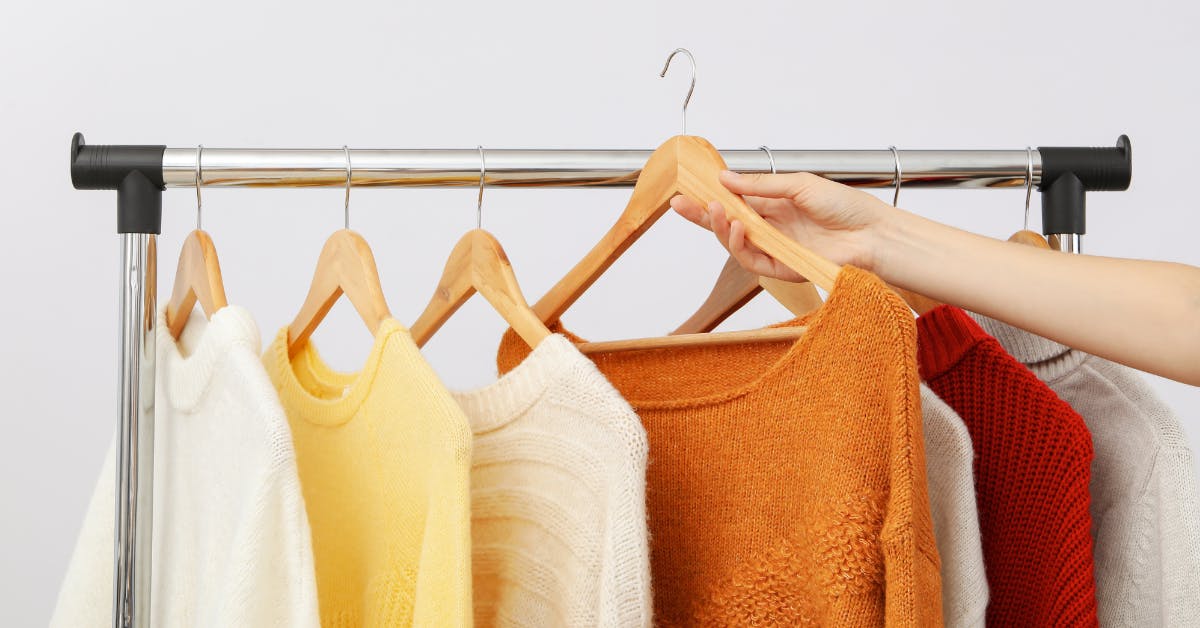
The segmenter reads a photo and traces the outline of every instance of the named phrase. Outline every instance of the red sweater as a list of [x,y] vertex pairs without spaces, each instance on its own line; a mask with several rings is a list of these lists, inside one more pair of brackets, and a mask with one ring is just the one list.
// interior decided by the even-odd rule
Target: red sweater
[[1081,417],[960,309],[943,305],[918,318],[918,359],[922,378],[964,420],[973,442],[976,492],[986,571],[990,593],[987,620],[988,627],[1097,626],[1089,486],[1093,453],[1090,435]]

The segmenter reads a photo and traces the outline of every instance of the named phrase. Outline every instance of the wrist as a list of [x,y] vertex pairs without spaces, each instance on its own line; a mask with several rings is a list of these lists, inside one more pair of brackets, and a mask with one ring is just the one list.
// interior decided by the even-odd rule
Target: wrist
[[864,230],[864,269],[872,272],[887,281],[894,281],[893,274],[898,265],[897,257],[901,254],[900,250],[909,239],[905,234],[911,231],[911,219],[914,215],[889,205],[881,208],[878,219],[872,222],[868,228]]

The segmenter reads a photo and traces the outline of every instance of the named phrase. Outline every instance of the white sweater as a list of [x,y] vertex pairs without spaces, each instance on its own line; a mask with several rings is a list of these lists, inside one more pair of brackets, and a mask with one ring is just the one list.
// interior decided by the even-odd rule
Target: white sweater
[[986,317],[974,316],[983,327],[1082,416],[1092,435],[1095,455],[1090,486],[1099,619],[1102,626],[1182,626],[1200,623],[1200,505],[1193,467],[1193,456],[1178,419],[1134,370],[1076,350]]
[[470,392],[453,394],[469,419],[474,434],[471,479],[473,589],[476,626],[649,626],[652,610],[645,494],[648,441],[637,415],[592,363],[563,336],[555,334],[542,341],[523,362],[490,386]]
[[[215,313],[211,322],[194,312],[183,333],[182,352],[168,333],[163,312],[158,317],[156,381],[152,591],[151,614],[153,626],[318,626],[316,586],[310,535],[287,420],[259,357],[259,336],[252,317],[240,307],[228,306]],[[112,626],[115,451],[110,447],[64,580],[50,625],[58,627]]]
[[938,551],[941,559],[942,600],[944,623],[949,628],[983,628],[989,596],[986,577],[973,476],[974,451],[968,430],[960,417],[929,388],[922,383],[920,387],[929,499]]

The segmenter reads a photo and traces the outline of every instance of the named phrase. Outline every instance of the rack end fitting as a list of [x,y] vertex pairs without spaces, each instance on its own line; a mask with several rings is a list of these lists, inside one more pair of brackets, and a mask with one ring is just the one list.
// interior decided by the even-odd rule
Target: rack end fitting
[[117,190],[118,202],[118,233],[159,233],[161,229],[162,192],[165,188],[163,179],[162,166],[166,145],[86,145],[83,135],[77,132],[72,136],[70,151],[72,185],[77,189],[102,190]]
[[1047,235],[1067,235],[1082,236],[1086,231],[1086,192],[1091,191],[1119,191],[1129,189],[1132,173],[1132,147],[1128,136],[1122,134],[1117,140],[1115,147],[1038,147],[1042,162],[1042,175],[1038,188],[1042,195],[1043,233]]

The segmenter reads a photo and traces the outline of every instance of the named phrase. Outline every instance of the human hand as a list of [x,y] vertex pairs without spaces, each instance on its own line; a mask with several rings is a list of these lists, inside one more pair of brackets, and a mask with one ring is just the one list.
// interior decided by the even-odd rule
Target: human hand
[[[849,264],[871,271],[875,264],[874,231],[892,207],[872,195],[809,173],[743,175],[727,171],[721,173],[721,183],[731,191],[744,197],[748,204],[771,225],[814,252],[839,265]],[[744,224],[736,220],[730,221],[721,205],[714,201],[707,208],[683,195],[671,199],[672,208],[691,222],[713,231],[721,243],[742,266],[754,274],[795,282],[803,278],[746,240]]]

